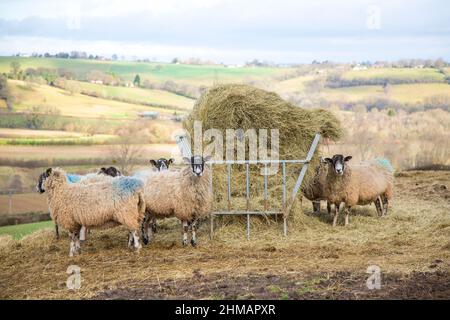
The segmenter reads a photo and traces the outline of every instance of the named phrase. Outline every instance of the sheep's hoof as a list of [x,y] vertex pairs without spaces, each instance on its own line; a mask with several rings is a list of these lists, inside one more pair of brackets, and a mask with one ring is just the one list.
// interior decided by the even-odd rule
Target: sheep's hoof
[[153,233],[157,233],[157,229],[156,225],[152,225],[152,228],[151,226]]
[[149,238],[144,236],[145,237],[141,237],[143,238],[141,239],[144,245],[148,245],[149,241]]
[[191,245],[194,247],[198,246],[197,245],[197,244],[196,240],[192,239],[191,240]]
[[182,240],[182,244],[183,246],[187,246],[188,244],[187,238],[186,240]]

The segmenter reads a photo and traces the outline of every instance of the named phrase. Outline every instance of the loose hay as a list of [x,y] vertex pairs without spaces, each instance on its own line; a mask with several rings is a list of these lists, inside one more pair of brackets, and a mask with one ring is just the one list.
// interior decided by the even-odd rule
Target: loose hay
[[[245,132],[249,129],[279,129],[279,158],[289,160],[305,158],[316,133],[321,133],[322,139],[337,140],[343,135],[339,120],[326,110],[308,110],[297,107],[285,101],[277,94],[246,85],[236,84],[217,85],[205,92],[198,100],[190,114],[183,124],[187,132],[193,137],[194,127],[194,121],[202,121],[202,130],[219,129],[225,138],[225,129],[241,129]],[[232,198],[231,209],[238,210],[246,210],[246,178],[244,165],[233,165],[232,170],[231,188]],[[264,210],[263,182],[264,178],[260,173],[263,165],[251,165],[250,192],[251,196],[250,209],[260,211]],[[215,196],[214,210],[227,209],[227,173],[225,165],[214,166],[214,175],[213,185]],[[270,211],[281,211],[282,197],[282,173],[280,165],[278,173],[269,177],[268,199]],[[287,186],[287,196],[289,196],[301,169],[302,165],[298,164],[288,164],[286,168]],[[303,188],[307,188],[312,175],[312,169],[318,164],[319,151],[317,148],[303,183]],[[299,218],[300,206],[296,205],[291,211]],[[268,149],[272,147],[269,138]],[[245,150],[248,157],[248,143]],[[205,145],[211,142],[205,141]]]

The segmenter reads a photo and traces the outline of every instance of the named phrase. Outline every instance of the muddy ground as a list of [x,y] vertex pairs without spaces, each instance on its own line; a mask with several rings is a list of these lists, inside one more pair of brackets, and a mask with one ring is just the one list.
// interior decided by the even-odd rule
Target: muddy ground
[[142,284],[130,283],[122,287],[111,290],[103,291],[92,299],[143,299],[147,300],[158,299],[296,299],[339,299],[343,300],[364,299],[450,299],[450,273],[439,271],[435,272],[414,272],[408,275],[394,274],[381,274],[380,281],[380,288],[373,287],[369,289],[367,285],[369,274],[354,274],[347,272],[325,273],[308,275],[300,274],[287,274],[283,275],[271,274],[249,274],[237,277],[227,277],[222,274],[203,275],[198,272],[190,278],[182,280],[168,279],[161,282]]

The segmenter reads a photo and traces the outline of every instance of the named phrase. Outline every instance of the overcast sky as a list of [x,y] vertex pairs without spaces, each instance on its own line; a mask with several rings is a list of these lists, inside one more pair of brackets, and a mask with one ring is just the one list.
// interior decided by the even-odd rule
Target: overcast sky
[[48,0],[0,0],[0,55],[21,52],[52,52],[79,50],[94,54],[109,55],[114,54],[167,61],[175,57],[185,58],[194,57],[228,63],[240,63],[254,58],[282,63],[310,62],[314,60],[350,61],[375,60],[395,60],[401,58],[433,58],[442,57],[450,61],[450,2],[443,0],[392,0],[380,1],[350,0],[346,1],[230,0],[186,0],[182,1],[168,0],[70,0],[66,1]]

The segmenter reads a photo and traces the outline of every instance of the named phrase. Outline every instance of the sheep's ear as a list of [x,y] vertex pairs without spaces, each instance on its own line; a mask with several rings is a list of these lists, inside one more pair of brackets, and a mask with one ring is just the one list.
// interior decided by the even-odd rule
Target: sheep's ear
[[330,158],[325,158],[325,160],[324,158],[325,162],[332,163],[332,159]]
[[174,163],[175,159],[174,158],[170,158],[168,161],[168,164],[170,164]]
[[48,168],[46,171],[46,175],[49,176],[52,172],[52,168]]
[[352,156],[348,156],[344,158],[344,162],[346,162],[352,159]]
[[211,160],[212,156],[210,154],[208,157],[207,155],[204,159],[205,162],[209,162],[207,161]]
[[156,166],[156,161],[152,159],[149,161],[153,166]]
[[183,160],[185,164],[191,164],[191,158],[187,157],[183,157]]

